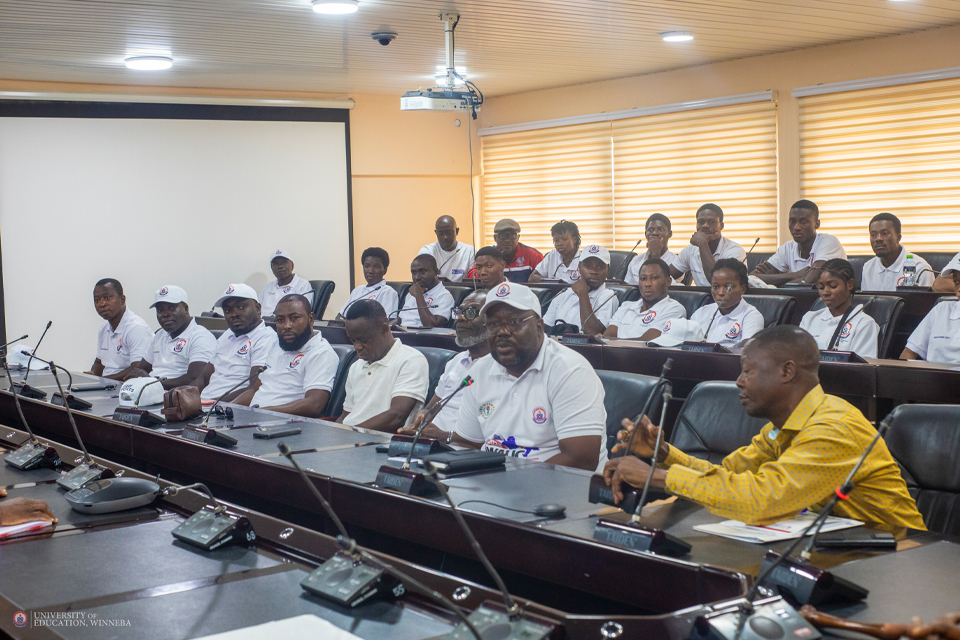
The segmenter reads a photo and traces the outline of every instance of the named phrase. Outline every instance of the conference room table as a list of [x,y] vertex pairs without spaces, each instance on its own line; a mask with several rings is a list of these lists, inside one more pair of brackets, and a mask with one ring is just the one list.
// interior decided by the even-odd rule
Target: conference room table
[[[707,605],[728,602],[742,596],[767,549],[783,550],[787,544],[756,545],[699,533],[693,527],[724,520],[689,502],[677,499],[646,507],[643,521],[691,543],[692,551],[681,559],[666,557],[592,539],[598,518],[627,519],[627,513],[588,500],[589,472],[524,460],[508,459],[503,471],[446,479],[452,499],[463,506],[466,520],[513,592],[563,621],[569,637],[598,637],[601,624],[612,619],[629,631],[662,638],[685,638],[695,615]],[[389,436],[321,421],[235,406],[233,420],[212,418],[210,424],[239,440],[237,445],[228,449],[186,440],[180,435],[184,424],[168,424],[158,428],[135,427],[109,419],[118,402],[115,390],[76,393],[94,405],[87,411],[74,412],[79,432],[90,452],[111,464],[123,464],[136,472],[183,484],[199,481],[207,483],[218,498],[292,526],[332,535],[335,531],[287,460],[279,455],[275,441],[253,439],[253,425],[294,423],[303,433],[283,439],[360,543],[447,579],[492,586],[445,503],[438,498],[404,495],[373,484],[382,464],[400,464],[376,448],[386,444]],[[813,553],[813,562],[872,590],[865,604],[824,608],[863,621],[908,620],[912,615],[934,616],[955,608],[955,594],[960,592],[960,545],[938,534],[900,530],[897,552],[854,551]],[[64,409],[44,400],[21,399],[24,415],[38,435],[65,446],[77,446]],[[522,512],[542,503],[561,503],[567,508],[563,518],[549,519]],[[0,423],[19,425],[12,394],[3,391],[0,395]],[[52,394],[56,388],[49,371],[31,372],[30,385]],[[0,426],[0,442],[9,447],[25,438],[23,432]],[[98,380],[76,372],[75,384]],[[18,491],[19,478],[0,482]],[[101,557],[115,547],[105,544],[96,551]],[[72,455],[63,457],[68,466],[78,459]],[[127,557],[118,552],[116,564]],[[0,594],[8,595],[0,581]]]

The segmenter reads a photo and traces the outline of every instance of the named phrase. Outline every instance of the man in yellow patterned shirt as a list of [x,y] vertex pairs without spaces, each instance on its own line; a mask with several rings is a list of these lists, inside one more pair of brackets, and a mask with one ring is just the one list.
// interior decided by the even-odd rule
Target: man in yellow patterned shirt
[[[824,393],[818,381],[819,355],[817,344],[809,334],[795,326],[775,326],[759,333],[745,345],[741,358],[742,371],[737,381],[741,402],[749,415],[770,420],[750,444],[730,454],[718,465],[690,456],[662,441],[651,485],[706,507],[711,513],[751,524],[766,524],[792,517],[807,507],[816,511],[845,479],[876,434],[876,430],[855,407],[841,399]],[[855,488],[848,500],[841,501],[834,510],[837,515],[892,527],[908,527],[925,531],[923,520],[883,439],[878,442],[853,480]],[[651,467],[631,455],[609,460],[603,473],[618,502],[622,498],[621,483],[643,487]],[[632,451],[637,456],[652,457],[658,429],[644,415]],[[625,419],[618,439],[624,440],[635,424]],[[622,442],[613,451],[625,449]]]

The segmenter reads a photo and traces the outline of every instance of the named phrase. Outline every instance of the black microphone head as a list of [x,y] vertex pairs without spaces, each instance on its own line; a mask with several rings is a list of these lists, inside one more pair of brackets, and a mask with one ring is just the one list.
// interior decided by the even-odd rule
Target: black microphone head
[[23,340],[29,337],[28,334],[24,334],[24,335],[17,339],[18,340]]
[[48,321],[47,326],[46,324],[46,329],[49,329],[52,324],[52,320]]
[[672,368],[673,362],[672,358],[667,358],[663,365],[662,371],[662,375],[666,375]]
[[24,355],[28,356],[32,356],[31,352],[27,350],[23,349],[21,349],[21,354]]
[[291,450],[288,445],[285,444],[285,442],[281,442],[277,445],[280,452],[283,456],[288,456],[291,454]]

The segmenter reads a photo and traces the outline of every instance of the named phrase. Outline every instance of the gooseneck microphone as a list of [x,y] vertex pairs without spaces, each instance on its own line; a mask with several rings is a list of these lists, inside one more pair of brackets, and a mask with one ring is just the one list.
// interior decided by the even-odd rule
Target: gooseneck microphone
[[[19,445],[17,449],[4,457],[6,463],[20,470],[31,470],[45,463],[54,468],[59,468],[61,461],[55,450],[51,447],[45,446],[39,442],[25,418],[9,369],[5,356],[2,360],[4,369],[10,383],[10,391],[13,395],[14,400],[20,420],[28,434],[28,438]],[[4,347],[0,347],[1,354]]]
[[345,317],[344,313],[354,304],[362,300],[367,299],[366,296],[382,288],[384,285],[381,284],[375,287],[355,300],[351,301],[344,306],[343,310],[340,315]]
[[[641,412],[633,420],[635,426],[628,439],[626,445],[626,451],[624,455],[632,455],[632,445],[638,431],[641,418],[649,412],[653,402],[663,384],[666,382],[666,377],[672,368],[673,361],[672,358],[667,358],[663,365],[660,377],[657,381]],[[653,459],[655,463],[659,451],[654,451]]]
[[66,372],[68,376],[68,385],[67,390],[68,392],[72,391],[72,376],[71,372],[67,369],[54,364],[52,361],[48,361],[36,356],[34,356],[27,350],[21,350],[21,354],[30,356],[35,359],[39,361],[48,365],[52,370],[54,367],[58,368],[62,371]]
[[617,293],[614,293],[609,297],[602,303],[595,308],[587,318],[583,321],[583,325],[581,328],[581,333],[583,333],[587,322],[594,317],[599,310],[613,299],[617,297]]
[[4,349],[10,345],[17,342],[25,339],[28,338],[28,334],[24,334],[24,335],[9,342],[0,346],[0,350]]
[[23,381],[25,382],[29,376],[31,363],[33,358],[34,358],[33,354],[39,347],[41,343],[47,332],[52,324],[52,320],[47,322],[47,324],[41,336],[36,345],[32,351],[27,354],[31,357],[28,361],[27,370],[24,377]]
[[13,394],[14,400],[21,422],[29,435],[28,439],[24,444],[39,444],[38,440],[27,422],[21,408],[18,395],[13,385],[13,380],[9,370],[9,368],[5,358],[3,358],[3,365],[10,384],[9,392]]
[[202,483],[195,483],[184,486],[169,486],[163,490],[163,495],[166,497],[171,497],[176,495],[181,491],[196,489],[201,489],[213,502],[215,506],[213,513],[216,515],[223,513],[227,508],[217,500],[214,495],[206,485]]
[[837,326],[833,334],[826,350],[831,351],[835,349],[840,337],[842,330],[846,323],[850,322],[868,306],[877,300],[877,296],[871,296],[871,298],[861,305],[859,309],[858,309],[847,317],[847,315],[850,311],[850,308],[843,316]]
[[751,247],[748,251],[746,255],[747,259],[750,256],[753,250],[759,242],[761,237],[757,237],[755,241]]
[[627,273],[629,269],[629,265],[632,261],[632,258],[628,260],[629,256],[629,253],[634,253],[639,245],[645,238],[645,236],[640,238],[631,250],[627,255],[623,261],[623,265],[618,271],[617,277],[614,279],[620,280],[624,280]]
[[425,306],[420,306],[408,308],[399,309],[393,312],[388,315],[388,319],[399,316],[399,314],[405,311],[411,311],[425,309],[433,309],[438,308],[439,304],[435,304],[431,305]]
[[[663,429],[659,427],[654,448],[654,454],[651,461],[651,468],[644,485],[643,489],[632,518],[633,522],[639,522],[642,513],[642,510],[646,503],[653,475],[657,465],[657,457],[662,440]],[[665,421],[667,408],[670,398],[672,398],[672,384],[668,381],[664,380],[662,398],[662,407],[660,425],[663,425]]]
[[720,301],[717,302],[717,309],[713,315],[709,323],[705,332],[703,341],[706,342],[708,339],[709,332],[716,318],[720,311],[720,307],[719,306],[720,302],[725,301],[726,296],[729,294],[732,289],[732,285],[727,284],[724,292],[721,297]]
[[[214,411],[217,405],[228,395],[245,383],[249,382],[250,378],[246,378],[221,395],[212,405],[205,415],[200,428],[207,428],[208,421],[210,416]],[[258,369],[257,374],[258,376],[269,368],[265,365],[261,365]]]
[[[68,402],[65,401],[63,406],[66,410],[71,427],[83,453],[84,463],[90,465],[95,464],[87,451],[81,438],[71,409]],[[67,395],[63,389],[56,371],[59,367],[52,362],[46,363],[50,366],[50,370],[54,377],[59,391],[62,398],[66,399]]]
[[161,383],[166,378],[158,378],[142,386],[140,391],[133,406],[133,409],[137,409],[145,388],[154,384]]
[[430,423],[439,413],[448,402],[463,389],[473,384],[473,380],[469,375],[463,379],[458,387],[445,398],[432,405],[425,414],[415,434],[410,446],[410,450],[406,459],[402,466],[405,470],[410,468],[410,463],[417,443],[420,436],[426,425]]

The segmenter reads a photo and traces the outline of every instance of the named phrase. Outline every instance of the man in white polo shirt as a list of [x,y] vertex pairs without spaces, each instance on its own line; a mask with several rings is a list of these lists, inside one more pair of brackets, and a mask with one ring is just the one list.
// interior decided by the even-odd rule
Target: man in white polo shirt
[[653,258],[646,261],[638,271],[638,288],[642,299],[625,303],[612,318],[603,337],[610,339],[649,341],[660,336],[664,329],[671,321],[686,318],[686,310],[681,304],[668,296],[668,288],[671,282],[670,269],[669,265],[661,259]]
[[289,294],[279,301],[275,310],[277,348],[272,350],[267,370],[260,374],[258,382],[234,400],[236,404],[260,407],[269,410],[287,414],[314,418],[319,417],[326,406],[339,364],[339,358],[330,345],[313,327],[315,319],[309,300],[300,294]]
[[602,468],[607,458],[604,389],[596,373],[584,357],[556,341],[545,337],[540,304],[535,294],[526,286],[514,283],[504,283],[488,293],[482,311],[485,321],[491,354],[478,362],[470,374],[476,382],[465,389],[453,441],[462,445],[501,453],[505,455],[594,471]]
[[402,326],[416,328],[443,327],[449,319],[455,303],[454,298],[438,279],[437,265],[433,256],[429,254],[420,254],[411,263],[412,284],[405,297],[403,307],[399,314],[399,321]]
[[154,302],[149,306],[156,309],[157,319],[161,329],[154,335],[152,347],[128,378],[144,377],[148,375],[163,379],[161,385],[167,390],[184,385],[195,386],[202,390],[205,384],[204,371],[213,358],[216,348],[216,340],[209,330],[197,324],[189,311],[187,294],[181,287],[168,285],[157,290]]
[[757,266],[752,274],[768,284],[779,285],[790,283],[805,283],[813,285],[820,276],[820,268],[825,262],[832,259],[846,259],[846,254],[839,240],[832,235],[817,232],[820,226],[819,209],[814,202],[803,199],[793,204],[789,213],[788,227],[793,239],[784,243],[770,258]]
[[899,219],[891,213],[879,213],[872,218],[869,225],[869,231],[871,246],[876,256],[863,265],[860,289],[864,291],[896,291],[897,287],[905,283],[906,277],[904,270],[908,255],[912,257],[914,266],[915,284],[919,286],[933,286],[936,275],[929,263],[920,256],[909,251],[900,244],[902,227]]
[[94,301],[97,312],[104,320],[98,332],[97,355],[89,373],[117,380],[124,380],[137,366],[151,348],[154,333],[146,322],[126,307],[122,286],[120,282],[110,277],[97,282],[94,289]]
[[575,283],[551,300],[548,310],[543,316],[543,321],[548,331],[559,322],[569,323],[580,328],[581,333],[592,335],[600,334],[604,332],[617,310],[619,303],[616,293],[605,288],[610,261],[609,251],[600,245],[586,245],[581,251],[579,262],[579,276]]
[[445,215],[437,219],[435,226],[435,233],[438,241],[424,246],[418,253],[432,255],[437,263],[440,277],[444,278],[452,282],[460,282],[472,266],[474,261],[475,250],[473,246],[457,241],[459,229],[453,216]]
[[259,298],[262,315],[265,317],[273,315],[276,304],[281,298],[292,293],[304,295],[312,305],[313,299],[313,287],[308,281],[295,275],[292,257],[286,251],[278,249],[272,256],[270,264],[275,279],[264,287],[260,293]]
[[343,411],[337,421],[351,426],[393,433],[412,422],[426,398],[429,384],[429,366],[424,355],[394,338],[382,307],[373,301],[360,300],[347,311],[345,329],[359,359],[351,365],[346,382]]
[[[261,306],[253,288],[245,284],[230,284],[214,306],[221,307],[229,328],[218,338],[214,359],[205,369],[203,375],[207,383],[200,396],[203,402],[213,402],[229,391],[230,395],[224,396],[224,401],[231,401],[257,382],[261,366],[269,364],[272,351],[278,348],[276,331],[265,324],[261,317]],[[249,381],[248,385],[230,390],[244,381]]]
[[399,306],[399,299],[397,291],[387,283],[384,277],[389,266],[390,261],[388,253],[384,249],[377,247],[369,247],[362,252],[361,259],[363,274],[366,284],[358,286],[352,291],[347,301],[340,310],[336,318],[338,320],[343,320],[347,311],[356,301],[365,299],[374,300],[382,306],[387,314],[392,314],[396,312]]
[[[921,359],[931,362],[960,364],[960,301],[944,301],[935,305],[908,339],[906,347],[902,353],[900,359]],[[960,296],[960,260],[954,259],[944,269],[941,278],[952,278],[955,295]]]
[[737,243],[721,235],[724,226],[722,209],[716,204],[708,203],[701,206],[696,213],[697,230],[692,236],[689,245],[682,249],[676,260],[670,266],[672,277],[678,280],[682,279],[687,272],[691,273],[695,286],[710,286],[710,275],[717,260],[725,258],[734,258],[746,263],[746,251]]

